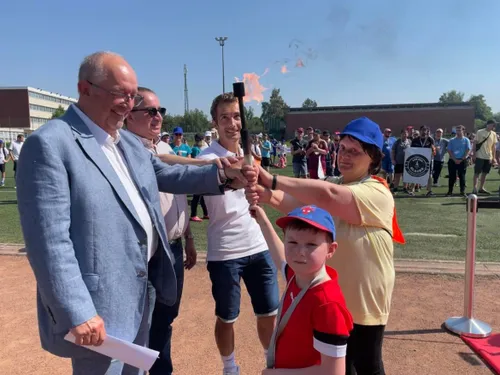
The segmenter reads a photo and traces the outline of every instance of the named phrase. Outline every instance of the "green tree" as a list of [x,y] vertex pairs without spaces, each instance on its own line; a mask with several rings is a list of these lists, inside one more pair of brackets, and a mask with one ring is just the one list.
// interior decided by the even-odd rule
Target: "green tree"
[[274,88],[268,101],[261,104],[262,108],[261,120],[263,121],[265,127],[269,132],[272,123],[273,124],[279,123],[284,120],[286,114],[289,110],[289,107],[284,100],[280,93],[280,89]]
[[190,111],[184,115],[184,131],[189,132],[204,132],[210,128],[210,122],[206,115],[203,111],[198,109],[195,109]]
[[482,129],[486,127],[486,122],[480,119],[475,119],[474,124],[474,129],[477,130]]
[[255,116],[253,107],[249,106],[249,107],[245,108],[245,116],[247,127],[251,133],[260,133],[265,131],[263,122],[260,118]]
[[475,109],[475,118],[481,120],[486,121],[492,118],[493,116],[492,110],[490,106],[488,106],[484,97],[485,96],[481,94],[479,95],[471,95],[471,96],[468,101]]
[[302,108],[316,108],[318,106],[316,101],[309,98],[307,98],[302,104]]
[[208,119],[206,115],[203,111],[198,109],[194,109],[183,115],[175,115],[169,114],[165,116],[162,123],[162,127],[164,131],[172,131],[176,127],[183,127],[184,132],[193,133],[204,132],[211,128],[211,123]]
[[249,106],[250,107],[245,108],[245,117],[247,124],[255,117],[254,112],[254,111],[253,107]]
[[179,126],[183,126],[184,122],[184,116],[180,115],[176,115],[168,114],[163,118],[162,127],[163,131],[172,131],[175,127]]
[[61,117],[67,111],[60,105],[53,113],[51,119],[53,119]]
[[258,133],[265,132],[264,123],[259,117],[253,117],[247,124],[249,131],[253,133]]
[[500,123],[500,112],[497,113],[496,112],[493,116],[493,119],[498,123],[496,124]]
[[439,103],[445,103],[443,104],[454,103],[460,103],[464,101],[464,93],[456,90],[452,90],[442,94],[439,99]]

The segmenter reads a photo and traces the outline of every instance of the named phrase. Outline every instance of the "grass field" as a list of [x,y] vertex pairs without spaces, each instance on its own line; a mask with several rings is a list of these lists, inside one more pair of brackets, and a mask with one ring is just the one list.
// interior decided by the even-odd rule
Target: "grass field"
[[[396,245],[395,254],[396,258],[439,259],[443,260],[450,259],[464,259],[465,255],[466,216],[465,199],[458,197],[444,198],[447,188],[442,187],[433,189],[437,196],[432,198],[424,198],[425,192],[416,193],[418,197],[396,196],[396,204],[400,225],[406,236],[407,242],[405,246]],[[13,187],[12,163],[8,163],[6,185],[0,189],[0,243],[23,243],[22,234],[20,228],[15,189]],[[477,225],[477,259],[481,261],[500,261],[500,253],[496,239],[496,231],[500,222],[500,210],[479,210]],[[199,251],[206,251],[206,232],[207,222],[199,223],[191,223],[192,230],[196,240],[196,246]],[[498,188],[500,184],[500,177],[496,170],[492,170],[487,180],[486,188],[498,196]],[[467,192],[471,192],[472,182],[472,169],[467,171]],[[276,170],[276,174],[291,175],[291,165],[283,170]],[[266,209],[271,219],[277,218],[280,214],[272,209]],[[448,181],[442,178],[440,183],[444,185]],[[442,170],[442,176],[446,175],[446,170]]]

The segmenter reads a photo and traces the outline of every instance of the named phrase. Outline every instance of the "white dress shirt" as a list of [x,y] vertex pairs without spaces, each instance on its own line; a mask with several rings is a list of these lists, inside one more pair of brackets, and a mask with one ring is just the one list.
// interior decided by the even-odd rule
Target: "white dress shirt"
[[73,108],[87,126],[94,136],[101,149],[109,161],[114,170],[117,174],[125,189],[135,209],[143,228],[147,234],[148,250],[148,262],[156,251],[158,244],[158,234],[153,226],[152,221],[146,206],[133,180],[130,175],[128,167],[124,160],[122,152],[117,146],[120,140],[120,135],[117,131],[116,139],[112,137],[81,111],[75,104]]
[[[189,223],[189,209],[186,195],[182,194],[173,194],[160,192],[160,203],[166,227],[168,239],[170,241],[180,239],[186,231]],[[156,144],[150,140],[140,137],[136,135],[136,136],[144,145],[147,150],[156,155],[159,154],[175,154],[170,145],[160,140]]]

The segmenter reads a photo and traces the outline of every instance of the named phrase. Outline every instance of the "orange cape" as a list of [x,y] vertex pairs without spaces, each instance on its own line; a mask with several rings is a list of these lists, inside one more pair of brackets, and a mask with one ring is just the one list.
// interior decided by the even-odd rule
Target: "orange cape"
[[[397,221],[396,207],[394,205],[394,210],[392,222],[392,233],[393,231],[392,237],[394,242],[402,244],[405,244],[405,239]],[[386,180],[383,178],[378,176],[372,175],[371,177],[376,180],[380,182],[386,187],[390,189],[389,185],[388,185]]]

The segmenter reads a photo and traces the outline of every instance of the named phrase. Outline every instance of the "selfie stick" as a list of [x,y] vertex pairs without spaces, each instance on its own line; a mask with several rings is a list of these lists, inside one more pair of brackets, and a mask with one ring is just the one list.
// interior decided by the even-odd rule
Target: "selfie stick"
[[233,92],[234,96],[238,99],[241,121],[241,136],[243,152],[244,154],[245,164],[249,165],[253,165],[253,158],[251,152],[251,147],[249,133],[246,122],[244,102],[243,99],[245,95],[245,87],[243,82],[237,82],[233,84]]

